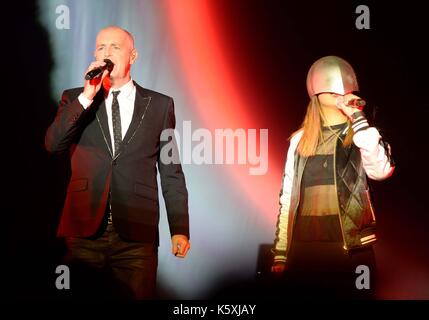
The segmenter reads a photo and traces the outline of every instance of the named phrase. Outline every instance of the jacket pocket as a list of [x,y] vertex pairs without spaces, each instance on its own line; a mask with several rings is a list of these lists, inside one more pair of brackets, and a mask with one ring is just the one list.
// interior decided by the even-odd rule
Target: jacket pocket
[[155,201],[158,201],[158,194],[156,189],[146,185],[139,183],[138,184],[136,181],[134,190],[136,195]]
[[77,179],[70,181],[68,188],[68,192],[74,192],[83,191],[88,189],[88,179],[84,178],[82,179]]

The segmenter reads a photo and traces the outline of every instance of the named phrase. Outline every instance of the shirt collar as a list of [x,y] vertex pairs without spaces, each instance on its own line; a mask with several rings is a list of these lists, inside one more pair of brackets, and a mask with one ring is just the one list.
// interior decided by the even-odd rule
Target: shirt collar
[[110,97],[113,91],[121,91],[118,97],[120,96],[124,98],[128,99],[132,93],[135,86],[132,78],[131,80],[119,88],[110,88],[108,95],[108,97]]

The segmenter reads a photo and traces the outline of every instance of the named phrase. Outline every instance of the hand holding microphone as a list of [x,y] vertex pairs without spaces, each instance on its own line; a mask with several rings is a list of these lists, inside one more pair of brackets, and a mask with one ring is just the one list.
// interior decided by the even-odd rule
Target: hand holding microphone
[[366,101],[362,99],[358,98],[357,99],[353,99],[349,100],[346,102],[346,106],[355,107],[353,108],[364,109],[362,108],[366,105]]
[[83,94],[87,99],[92,100],[97,93],[100,89],[104,79],[113,69],[114,65],[112,61],[108,59],[104,59],[104,61],[95,61],[91,63],[86,72],[85,77],[85,81]]
[[349,107],[351,107],[361,109],[366,105],[366,101],[358,97],[359,96],[352,95],[352,97],[346,100],[344,96],[338,96],[337,99],[336,104],[339,109],[341,109],[346,106]]
[[341,110],[345,115],[351,119],[352,118],[352,114],[359,111],[362,111],[365,105],[366,105],[366,101],[355,95],[349,94],[351,95],[347,95],[347,97],[343,96],[338,96],[337,99],[336,104],[337,108]]
[[104,59],[104,65],[97,67],[87,72],[85,76],[85,80],[93,80],[93,79],[101,76],[105,70],[108,70],[110,73],[112,70],[114,65],[112,61],[109,59]]

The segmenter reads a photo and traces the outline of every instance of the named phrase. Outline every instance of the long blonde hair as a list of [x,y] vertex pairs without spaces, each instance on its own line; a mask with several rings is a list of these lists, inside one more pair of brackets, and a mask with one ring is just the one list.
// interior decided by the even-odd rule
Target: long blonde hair
[[[325,119],[318,97],[315,94],[311,99],[308,105],[306,114],[303,122],[299,130],[295,131],[291,136],[292,137],[303,129],[303,134],[297,147],[298,154],[304,157],[307,157],[315,155],[317,146],[322,138],[322,129],[323,119]],[[347,134],[343,142],[343,146],[347,147],[351,145],[353,136],[353,131],[351,128],[350,123],[348,120],[349,128]]]

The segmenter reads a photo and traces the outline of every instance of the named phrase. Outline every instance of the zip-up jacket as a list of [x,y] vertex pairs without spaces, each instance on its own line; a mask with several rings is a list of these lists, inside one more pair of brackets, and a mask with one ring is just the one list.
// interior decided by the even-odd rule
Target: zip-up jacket
[[[334,155],[334,181],[337,194],[339,219],[345,250],[350,250],[364,246],[370,245],[376,240],[375,227],[376,221],[371,199],[367,178],[375,180],[383,180],[391,176],[394,170],[394,164],[390,154],[390,146],[382,140],[378,130],[374,127],[370,127],[364,118],[363,121],[356,121],[351,125],[354,131],[353,142],[349,147],[344,147],[341,141],[337,138],[336,149]],[[275,262],[286,262],[287,254],[291,244],[294,227],[300,199],[300,185],[307,159],[299,155],[296,151],[299,142],[303,134],[303,130],[299,130],[291,139],[286,161],[280,194],[280,208],[277,221],[276,235],[273,249]],[[348,128],[340,134],[340,138],[345,138]]]

